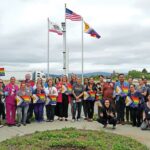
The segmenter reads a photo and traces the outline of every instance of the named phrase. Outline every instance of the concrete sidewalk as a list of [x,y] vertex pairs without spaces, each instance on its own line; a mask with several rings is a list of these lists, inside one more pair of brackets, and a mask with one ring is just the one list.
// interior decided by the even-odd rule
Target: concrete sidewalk
[[89,122],[82,120],[79,122],[71,122],[70,120],[66,122],[65,121],[61,122],[57,120],[51,123],[49,122],[36,123],[32,123],[26,126],[16,127],[9,127],[5,126],[1,128],[0,129],[0,141],[6,140],[16,136],[22,136],[28,134],[34,133],[36,131],[43,131],[50,130],[61,129],[67,127],[67,128],[72,127],[79,129],[83,129],[98,130],[102,130],[108,132],[110,132],[126,136],[135,139],[143,144],[147,145],[147,146],[150,150],[150,131],[141,131],[140,128],[129,126],[131,125],[118,125],[116,129],[115,130],[111,129],[111,126],[105,129],[102,128],[102,125],[101,125],[95,121],[91,122]]

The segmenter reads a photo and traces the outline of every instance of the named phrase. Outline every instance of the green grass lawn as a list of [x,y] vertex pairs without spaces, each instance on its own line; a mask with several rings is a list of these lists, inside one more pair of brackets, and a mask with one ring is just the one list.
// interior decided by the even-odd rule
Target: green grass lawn
[[101,131],[78,130],[73,128],[65,128],[61,130],[60,130],[37,132],[33,134],[20,137],[16,137],[5,141],[0,143],[0,150],[148,150],[148,148],[140,143],[130,138],[125,137],[118,135]]

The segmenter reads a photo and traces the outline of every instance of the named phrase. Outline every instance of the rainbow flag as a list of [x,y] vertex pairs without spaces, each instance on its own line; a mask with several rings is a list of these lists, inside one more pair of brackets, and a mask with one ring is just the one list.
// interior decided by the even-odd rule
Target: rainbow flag
[[45,94],[37,94],[37,96],[38,96],[40,100],[45,101]]
[[67,93],[72,93],[72,85],[69,84],[67,87]]
[[50,97],[51,101],[56,101],[57,99],[57,97],[55,96],[50,96],[49,99]]
[[89,93],[91,98],[95,98],[96,94],[96,92],[94,91],[90,91]]
[[96,94],[96,100],[102,100],[102,94]]
[[0,68],[0,76],[5,76],[5,72],[4,68]]
[[116,93],[119,94],[123,91],[122,90],[118,85],[116,88]]
[[20,97],[26,102],[31,102],[31,100],[30,96],[26,95]]
[[123,86],[122,89],[123,93],[128,94],[129,89],[128,88],[128,87]]
[[138,97],[132,96],[131,95],[132,100],[134,104],[134,105],[138,105],[140,101]]
[[16,96],[15,98],[17,106],[19,106],[23,103],[23,99],[19,96]]

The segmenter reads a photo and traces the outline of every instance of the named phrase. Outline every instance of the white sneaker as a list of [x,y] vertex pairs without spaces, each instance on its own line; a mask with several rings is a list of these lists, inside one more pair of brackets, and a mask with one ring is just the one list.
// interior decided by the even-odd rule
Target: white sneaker
[[0,125],[0,129],[1,128],[5,125]]

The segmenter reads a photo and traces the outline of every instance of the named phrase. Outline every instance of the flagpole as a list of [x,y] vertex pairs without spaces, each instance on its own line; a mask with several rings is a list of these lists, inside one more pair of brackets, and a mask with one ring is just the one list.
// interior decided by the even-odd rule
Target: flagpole
[[81,23],[82,23],[81,28],[82,26],[82,84],[84,84],[84,37],[83,33],[84,35],[83,31],[83,17]]
[[[69,55],[69,50],[67,48],[67,38],[65,33],[65,45],[66,57],[65,61],[66,63],[66,74],[64,74],[68,76],[69,68],[69,62],[68,64],[69,60],[69,56],[68,53]],[[65,2],[65,24],[66,32],[67,34],[67,30],[66,25],[67,27],[66,22],[66,12],[67,4]]]
[[48,22],[48,39],[47,52],[47,77],[49,77],[49,16],[47,20]]

